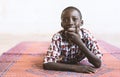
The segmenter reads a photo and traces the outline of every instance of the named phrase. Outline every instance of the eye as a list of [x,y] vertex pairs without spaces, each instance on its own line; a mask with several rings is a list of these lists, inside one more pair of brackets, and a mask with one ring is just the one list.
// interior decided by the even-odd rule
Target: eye
[[79,18],[73,17],[73,21],[77,21],[78,19]]
[[63,18],[62,20],[63,22],[67,22],[70,21],[66,18]]

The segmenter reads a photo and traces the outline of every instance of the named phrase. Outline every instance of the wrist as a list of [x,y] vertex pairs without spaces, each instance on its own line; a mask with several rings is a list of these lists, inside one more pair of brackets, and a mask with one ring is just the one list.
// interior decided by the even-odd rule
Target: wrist
[[76,71],[78,68],[79,70],[78,65],[71,65],[70,70],[74,72],[76,72]]
[[78,43],[78,47],[79,45],[80,47],[84,45],[83,41],[80,39],[79,39],[77,43]]

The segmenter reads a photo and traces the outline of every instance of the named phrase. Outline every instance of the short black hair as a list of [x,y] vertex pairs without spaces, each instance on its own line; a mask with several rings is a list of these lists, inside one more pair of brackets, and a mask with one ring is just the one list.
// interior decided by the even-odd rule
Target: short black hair
[[82,19],[82,15],[80,10],[78,8],[71,6],[70,6],[66,8],[62,11],[61,17],[63,13],[63,12],[70,9],[74,9],[74,10],[78,11],[79,15],[80,15],[80,19]]

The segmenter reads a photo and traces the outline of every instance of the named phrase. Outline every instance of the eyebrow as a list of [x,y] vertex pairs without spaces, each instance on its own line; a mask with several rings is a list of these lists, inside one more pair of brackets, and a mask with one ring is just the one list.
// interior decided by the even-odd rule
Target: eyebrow
[[[61,17],[62,19],[66,18],[70,18],[66,16],[63,17]],[[81,17],[75,16],[71,16],[75,18],[79,18]]]

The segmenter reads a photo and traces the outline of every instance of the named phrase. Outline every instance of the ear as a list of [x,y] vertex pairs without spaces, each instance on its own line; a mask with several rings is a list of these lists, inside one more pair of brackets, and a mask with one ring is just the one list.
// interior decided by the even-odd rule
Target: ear
[[61,21],[61,27],[64,28],[63,24],[62,23]]
[[81,25],[80,25],[81,27],[84,23],[84,21],[82,20],[80,21]]

